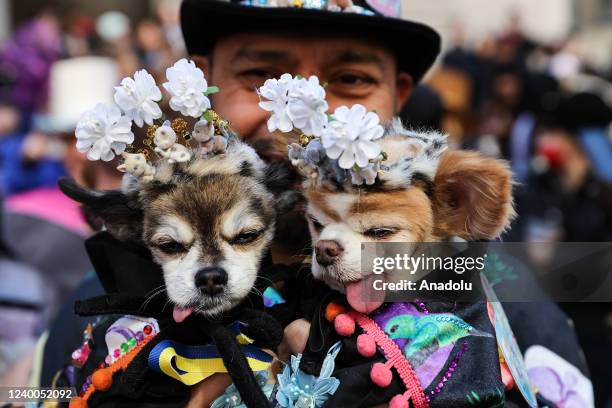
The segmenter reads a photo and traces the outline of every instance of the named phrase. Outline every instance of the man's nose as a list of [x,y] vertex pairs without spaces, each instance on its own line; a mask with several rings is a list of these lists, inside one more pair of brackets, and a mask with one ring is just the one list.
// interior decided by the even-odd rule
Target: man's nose
[[222,292],[228,280],[227,272],[223,268],[217,267],[207,267],[198,271],[195,276],[195,284],[202,292],[208,295],[215,295]]
[[337,241],[333,240],[319,240],[315,246],[315,253],[317,262],[323,266],[327,266],[331,264],[336,261],[342,253],[344,249]]

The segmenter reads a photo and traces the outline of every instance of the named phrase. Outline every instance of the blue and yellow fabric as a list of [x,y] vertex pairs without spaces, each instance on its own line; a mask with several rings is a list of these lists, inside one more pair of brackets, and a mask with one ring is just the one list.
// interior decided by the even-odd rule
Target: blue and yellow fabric
[[[149,354],[148,365],[153,370],[167,375],[189,386],[196,384],[216,373],[228,373],[216,346],[212,344],[200,345],[186,345],[170,340],[163,340],[156,345]],[[254,372],[267,370],[272,362],[273,356],[252,344],[253,340],[239,332],[239,322],[234,322],[230,328],[236,333],[236,338],[246,358],[249,365]]]

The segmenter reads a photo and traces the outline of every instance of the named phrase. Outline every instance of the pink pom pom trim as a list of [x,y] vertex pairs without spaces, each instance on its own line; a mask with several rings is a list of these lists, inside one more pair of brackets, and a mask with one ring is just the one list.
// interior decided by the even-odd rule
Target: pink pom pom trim
[[389,408],[408,408],[408,401],[403,395],[399,394],[390,399]]
[[375,355],[376,351],[376,344],[374,340],[370,336],[366,334],[360,334],[357,339],[357,349],[360,354],[365,357],[371,357]]
[[370,376],[373,383],[380,387],[384,388],[389,386],[392,380],[392,373],[389,367],[382,363],[375,363],[372,367],[370,372]]
[[335,329],[338,334],[342,336],[351,336],[355,331],[355,320],[347,314],[341,314],[335,317],[334,323]]

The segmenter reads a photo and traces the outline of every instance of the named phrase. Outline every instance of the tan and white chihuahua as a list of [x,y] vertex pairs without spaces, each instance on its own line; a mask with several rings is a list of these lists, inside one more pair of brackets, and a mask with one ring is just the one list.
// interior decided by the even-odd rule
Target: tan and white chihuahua
[[[330,183],[305,183],[304,192],[307,202],[307,217],[313,245],[312,270],[314,277],[323,281],[330,287],[346,294],[348,301],[354,309],[365,312],[375,309],[382,302],[365,302],[361,292],[365,285],[359,284],[366,276],[361,267],[361,242],[440,242],[456,236],[468,241],[495,239],[506,229],[515,215],[512,198],[512,175],[504,161],[487,158],[475,152],[446,150],[445,137],[437,133],[418,133],[405,130],[398,120],[385,131],[385,136],[377,141],[388,155],[387,170],[379,173],[377,182],[371,186],[337,185]],[[295,354],[303,351],[309,326],[303,321],[297,321],[286,327],[286,338],[291,338],[290,347]]]

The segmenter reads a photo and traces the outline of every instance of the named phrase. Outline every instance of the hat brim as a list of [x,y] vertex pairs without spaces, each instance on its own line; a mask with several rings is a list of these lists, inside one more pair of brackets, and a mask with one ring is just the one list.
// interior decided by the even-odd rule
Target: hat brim
[[366,39],[378,41],[395,53],[399,70],[409,73],[417,83],[433,64],[440,51],[440,37],[436,31],[426,25],[401,19],[379,16],[372,16],[346,12],[335,12],[303,8],[274,7],[270,8],[245,6],[238,4],[215,0],[184,0],[181,9],[181,25],[187,49],[190,54],[209,55],[218,39],[228,35],[242,32],[279,31],[310,34],[314,31],[326,33],[333,32],[358,36]]

